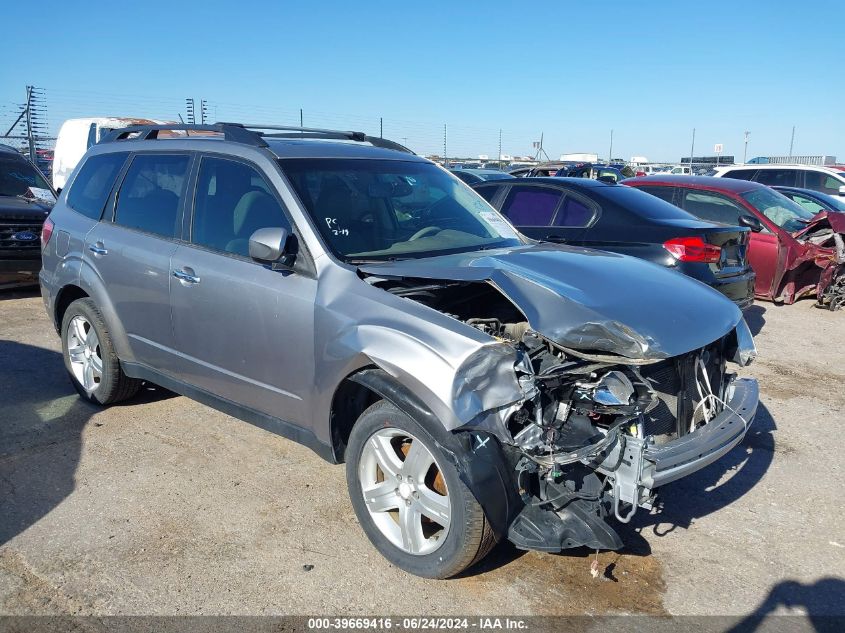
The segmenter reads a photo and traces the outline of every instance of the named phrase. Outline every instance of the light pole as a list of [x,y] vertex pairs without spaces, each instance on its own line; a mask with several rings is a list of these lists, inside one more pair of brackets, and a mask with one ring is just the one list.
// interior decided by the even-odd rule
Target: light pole
[[692,139],[690,157],[690,173],[692,173],[692,168],[694,153],[695,135],[696,131],[693,127],[692,134]]
[[747,153],[749,137],[750,133],[749,131],[745,131],[744,134],[744,147],[743,164],[746,164],[747,160]]

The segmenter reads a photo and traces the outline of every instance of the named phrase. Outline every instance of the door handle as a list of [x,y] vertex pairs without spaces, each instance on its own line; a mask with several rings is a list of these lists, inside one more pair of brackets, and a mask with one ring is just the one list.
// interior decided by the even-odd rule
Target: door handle
[[99,241],[94,244],[89,246],[88,250],[98,256],[102,256],[108,253],[108,250],[104,247],[103,242]]
[[200,277],[194,275],[187,272],[183,270],[177,270],[172,273],[173,276],[181,281],[192,284],[196,284],[200,282]]

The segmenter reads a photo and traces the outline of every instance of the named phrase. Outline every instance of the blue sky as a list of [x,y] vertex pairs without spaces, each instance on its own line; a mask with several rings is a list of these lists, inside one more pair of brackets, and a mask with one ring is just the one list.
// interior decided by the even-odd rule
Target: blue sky
[[500,127],[504,153],[527,154],[542,131],[549,156],[577,150],[607,154],[610,130],[614,130],[614,156],[676,161],[689,153],[692,128],[696,128],[696,154],[711,154],[716,142],[741,161],[744,131],[750,131],[749,156],[788,153],[792,125],[796,126],[795,154],[833,153],[845,161],[844,97],[841,2],[580,2],[515,3],[499,2],[274,2],[262,0],[136,3],[134,10],[118,9],[115,2],[74,2],[39,1],[37,23],[24,2],[4,3],[4,21],[4,50],[21,52],[14,62],[0,64],[0,125],[6,122],[30,83],[46,89],[49,120],[54,133],[64,117],[94,115],[126,115],[177,118],[187,97],[208,99],[212,118],[264,123],[298,123],[300,107],[306,124],[378,131],[379,117],[384,117],[384,133],[422,153],[442,152],[443,123],[447,123],[447,154],[496,154]]

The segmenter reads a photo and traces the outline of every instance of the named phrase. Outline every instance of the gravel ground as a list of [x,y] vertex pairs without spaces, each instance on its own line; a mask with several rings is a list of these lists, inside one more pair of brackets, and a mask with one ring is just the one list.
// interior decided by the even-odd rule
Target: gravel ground
[[359,528],[346,494],[343,466],[328,465],[309,450],[169,392],[151,387],[129,403],[102,410],[79,401],[65,374],[58,341],[36,292],[0,293],[0,614],[593,614],[739,614],[778,612],[845,615],[845,523],[840,425],[845,417],[845,314],[814,309],[810,300],[791,306],[755,305],[747,315],[760,351],[759,361],[746,372],[761,379],[762,404],[758,417],[744,442],[719,463],[667,488],[661,515],[640,513],[623,533],[628,545],[624,552],[599,554],[606,577],[595,581],[589,574],[592,553],[579,551],[565,555],[522,554],[505,543],[483,564],[457,580],[435,581],[414,578],[389,565],[370,545]]

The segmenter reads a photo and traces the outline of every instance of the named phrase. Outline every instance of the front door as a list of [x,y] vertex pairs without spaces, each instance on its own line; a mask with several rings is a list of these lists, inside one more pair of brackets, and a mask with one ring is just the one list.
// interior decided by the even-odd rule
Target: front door
[[173,329],[180,358],[179,378],[209,393],[254,410],[305,427],[310,424],[309,395],[314,383],[313,318],[317,281],[312,275],[291,269],[275,270],[248,257],[248,239],[258,228],[283,227],[290,231],[291,225],[275,192],[255,166],[235,159],[204,156],[199,166],[189,242],[180,244],[172,257],[170,273]]

